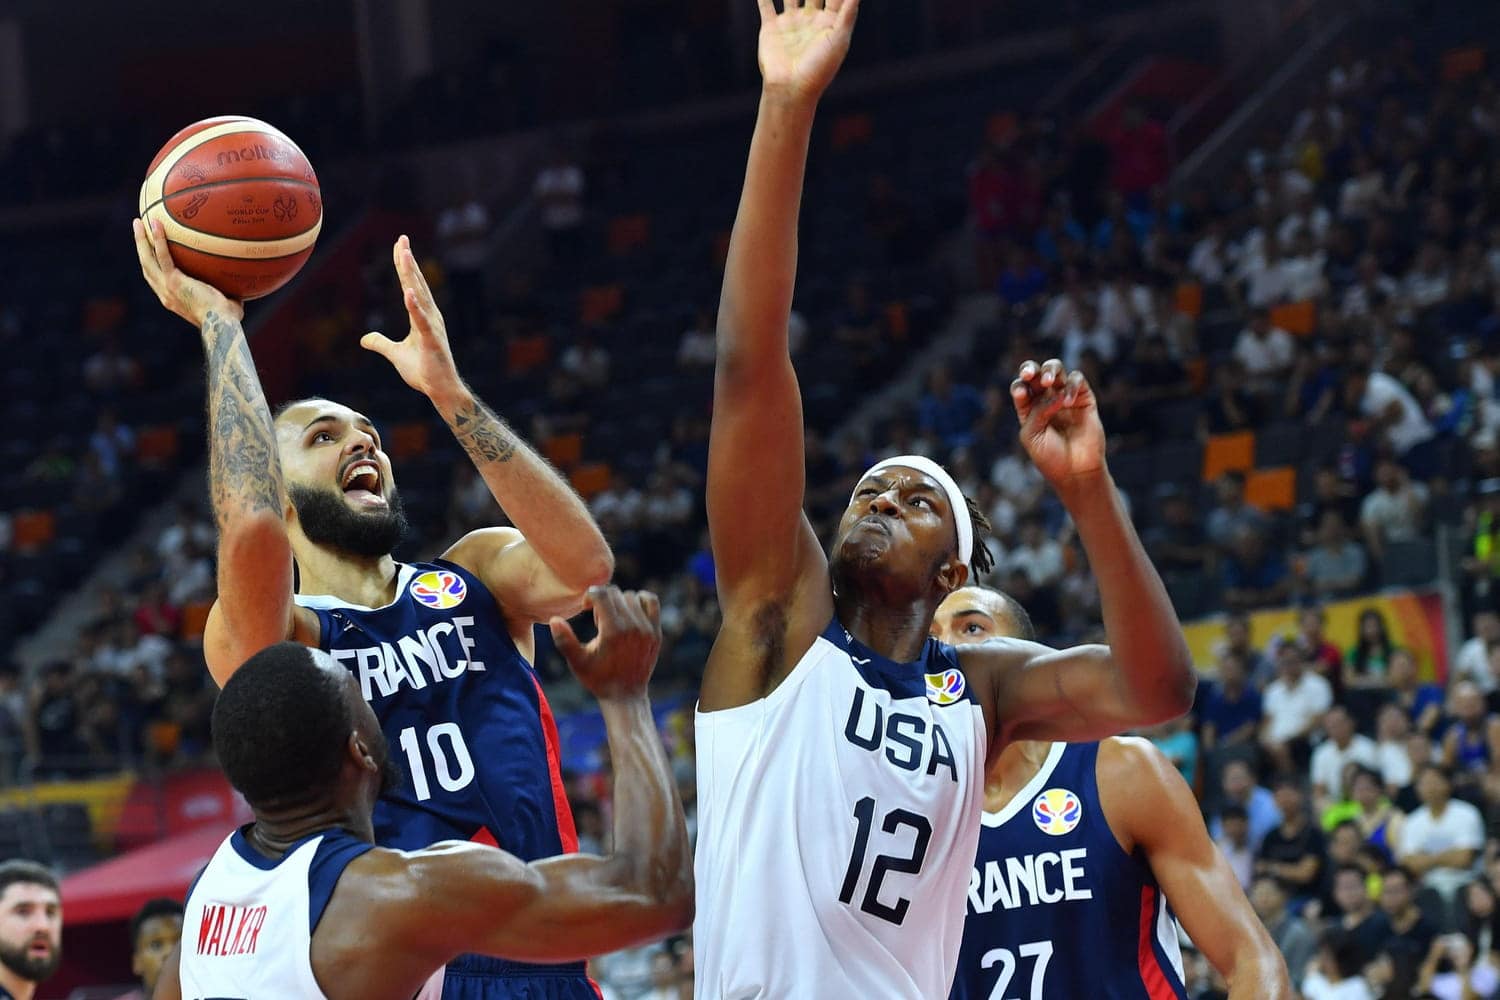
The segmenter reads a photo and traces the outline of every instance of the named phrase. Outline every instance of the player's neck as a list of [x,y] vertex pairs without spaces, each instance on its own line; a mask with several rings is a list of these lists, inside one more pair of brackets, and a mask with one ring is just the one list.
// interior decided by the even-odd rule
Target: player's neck
[[989,812],[1000,812],[1040,770],[1052,748],[1052,743],[1033,741],[1016,741],[1007,746],[986,776],[985,809]]
[[4,989],[16,1000],[32,1000],[36,990],[37,984],[29,980],[22,979],[19,975],[4,965],[0,965],[0,989]]
[[255,822],[246,832],[247,839],[261,852],[275,858],[281,857],[297,842],[314,835],[332,830],[344,830],[372,844],[374,839],[371,816],[368,810],[363,811],[326,804],[322,806],[282,812],[257,813]]
[[394,600],[397,574],[397,566],[392,556],[364,557],[335,551],[304,540],[294,550],[298,573],[298,594],[330,596],[348,604],[372,608],[382,607]]
[[930,633],[935,606],[926,601],[914,601],[903,606],[887,606],[874,603],[872,594],[845,597],[835,593],[835,607],[839,622],[855,639],[878,654],[894,662],[907,663],[916,660],[921,654]]

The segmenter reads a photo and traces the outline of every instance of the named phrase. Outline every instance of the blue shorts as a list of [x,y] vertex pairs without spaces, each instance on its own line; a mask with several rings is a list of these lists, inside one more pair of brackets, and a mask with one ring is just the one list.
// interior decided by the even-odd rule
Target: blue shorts
[[464,955],[446,966],[442,991],[443,1000],[601,1000],[601,993],[585,973],[585,965],[581,962],[552,965],[535,965],[476,955]]

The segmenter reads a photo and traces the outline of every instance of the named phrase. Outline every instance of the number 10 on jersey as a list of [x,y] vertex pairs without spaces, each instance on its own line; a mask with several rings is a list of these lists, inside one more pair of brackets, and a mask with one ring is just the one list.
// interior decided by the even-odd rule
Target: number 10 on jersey
[[[905,809],[895,809],[885,814],[880,825],[883,833],[895,835],[904,827],[910,827],[916,832],[909,856],[879,854],[874,857],[867,885],[859,906],[862,911],[897,925],[902,923],[910,905],[909,899],[900,898],[892,905],[881,902],[879,896],[884,878],[889,873],[914,874],[920,872],[931,836],[931,825],[927,818]],[[863,868],[875,819],[876,803],[874,797],[866,796],[855,804],[856,837],[839,897],[841,902],[851,905]]]
[[461,731],[455,722],[436,724],[426,731],[425,743],[428,754],[424,757],[415,726],[402,729],[398,743],[406,755],[414,792],[419,801],[428,801],[432,796],[427,758],[432,760],[431,772],[441,789],[452,792],[458,791],[470,784],[475,776],[475,768]]

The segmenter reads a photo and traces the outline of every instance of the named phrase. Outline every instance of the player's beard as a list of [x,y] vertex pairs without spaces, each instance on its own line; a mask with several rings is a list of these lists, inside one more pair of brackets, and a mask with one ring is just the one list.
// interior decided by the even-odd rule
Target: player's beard
[[40,983],[49,979],[57,969],[61,960],[61,946],[55,942],[48,957],[44,959],[31,956],[28,952],[32,942],[28,941],[23,945],[0,944],[0,964],[25,981],[33,983]]
[[392,486],[386,508],[360,512],[352,510],[341,494],[298,484],[288,484],[287,491],[303,531],[310,541],[337,551],[365,557],[376,557],[389,554],[404,537],[409,527],[399,492]]

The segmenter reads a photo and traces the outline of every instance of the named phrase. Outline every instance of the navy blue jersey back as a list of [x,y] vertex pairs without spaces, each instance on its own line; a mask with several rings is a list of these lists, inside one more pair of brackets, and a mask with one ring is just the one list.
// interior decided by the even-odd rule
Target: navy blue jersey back
[[315,611],[321,624],[321,647],[350,670],[381,723],[394,759],[401,763],[405,781],[377,804],[374,819],[377,843],[390,848],[418,849],[443,840],[476,840],[495,844],[527,861],[576,850],[576,835],[561,780],[556,729],[533,669],[513,644],[497,603],[482,582],[457,564],[438,562],[399,566],[397,594],[392,604],[376,609],[345,605],[332,598],[299,596],[296,602]]
[[986,813],[970,882],[964,934],[951,1000],[1059,1000],[1083,996],[1103,1000],[1186,1000],[1175,922],[1145,860],[1124,853],[1100,807],[1096,774],[1098,744],[1054,744],[1040,771],[999,814]]

